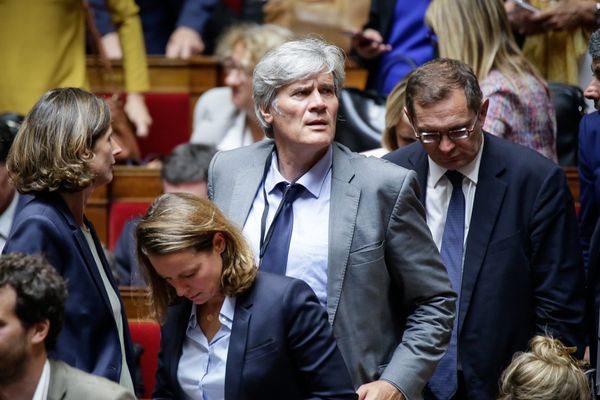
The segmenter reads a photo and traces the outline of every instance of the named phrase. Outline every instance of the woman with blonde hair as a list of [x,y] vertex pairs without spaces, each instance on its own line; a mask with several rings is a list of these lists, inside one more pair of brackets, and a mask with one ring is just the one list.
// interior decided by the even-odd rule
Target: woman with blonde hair
[[138,255],[143,273],[149,285],[155,313],[164,324],[161,329],[161,346],[153,398],[270,399],[355,399],[356,395],[347,369],[336,345],[325,311],[308,285],[300,280],[257,271],[253,255],[239,230],[209,201],[190,194],[164,194],[156,200],[139,223],[136,230]]
[[440,57],[451,58],[465,62],[473,69],[480,83],[483,94],[490,99],[484,130],[495,135],[530,148],[555,161],[557,160],[555,139],[556,131],[555,113],[548,86],[535,69],[525,58],[515,42],[502,0],[432,0],[426,14],[426,21],[438,37],[439,53]]
[[587,400],[592,399],[587,377],[578,365],[576,360],[570,355],[571,350],[563,345],[559,340],[544,336],[535,336],[530,343],[532,351],[523,353],[516,353],[511,363],[502,374],[501,379],[499,400]]
[[264,133],[257,119],[252,98],[252,75],[254,67],[266,52],[289,40],[294,39],[294,34],[286,28],[269,24],[261,25],[246,23],[233,26],[227,30],[219,40],[217,45],[216,54],[224,68],[224,82],[226,86],[212,89],[203,94],[196,104],[194,111],[193,133],[190,142],[214,145],[220,150],[228,150],[251,144],[264,138]]
[[73,88],[51,89],[39,99],[21,125],[8,155],[7,168],[10,177],[18,192],[34,196],[16,216],[3,253],[21,252],[28,254],[43,254],[68,283],[68,296],[65,307],[65,320],[52,356],[86,372],[102,376],[119,383],[133,391],[132,371],[133,351],[124,309],[107,261],[92,224],[85,218],[84,211],[88,200],[95,188],[108,183],[112,180],[115,157],[121,150],[112,140],[111,117],[108,106],[103,100],[84,90]]

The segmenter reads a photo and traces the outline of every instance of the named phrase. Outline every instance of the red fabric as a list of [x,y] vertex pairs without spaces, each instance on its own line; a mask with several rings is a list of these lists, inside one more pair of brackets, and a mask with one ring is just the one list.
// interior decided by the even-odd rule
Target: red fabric
[[149,206],[149,203],[143,202],[115,202],[110,205],[109,220],[109,226],[108,241],[110,251],[114,250],[116,243],[127,220],[133,217],[141,216],[145,213]]
[[242,0],[222,0],[222,3],[226,5],[228,7],[233,11],[239,16],[241,14],[242,4]]
[[147,137],[138,139],[142,155],[142,158],[163,157],[170,153],[172,149],[179,144],[189,142],[191,134],[190,97],[187,93],[146,93],[145,98],[146,104],[153,121]]
[[141,345],[144,351],[141,356],[141,367],[144,384],[144,393],[143,398],[147,399],[151,398],[155,382],[155,378],[158,362],[158,356],[160,345],[160,327],[158,323],[150,321],[129,321],[129,328],[133,342]]

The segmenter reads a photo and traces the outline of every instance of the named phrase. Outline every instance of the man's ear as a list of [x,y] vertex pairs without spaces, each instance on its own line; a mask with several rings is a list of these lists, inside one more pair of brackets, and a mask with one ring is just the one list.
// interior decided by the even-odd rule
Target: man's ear
[[260,108],[259,111],[267,123],[272,124],[273,120],[273,116],[269,107],[269,109]]
[[28,332],[29,337],[30,335],[30,340],[32,344],[38,344],[43,343],[48,335],[49,330],[50,326],[50,320],[44,320],[34,324],[29,327]]
[[489,106],[489,98],[485,98],[481,104],[479,118],[480,126],[483,128],[486,119],[487,113]]

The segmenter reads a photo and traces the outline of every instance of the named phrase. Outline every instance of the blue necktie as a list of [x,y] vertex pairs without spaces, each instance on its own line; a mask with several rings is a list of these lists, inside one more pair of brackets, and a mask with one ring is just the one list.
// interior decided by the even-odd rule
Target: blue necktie
[[[454,186],[448,208],[441,246],[441,256],[448,273],[452,286],[460,300],[460,295],[462,275],[462,264],[464,240],[465,200],[462,188],[463,175],[457,171],[447,171],[446,176]],[[449,347],[446,353],[441,360],[429,384],[430,391],[440,400],[450,399],[456,392],[458,386],[457,377],[457,347],[458,315],[459,303],[457,300],[457,309]]]
[[293,203],[297,197],[301,194],[304,188],[301,184],[289,184],[284,182],[280,182],[277,187],[283,194],[281,209],[272,222],[271,235],[267,234],[268,243],[261,261],[261,270],[278,274],[285,275],[291,238],[293,227]]

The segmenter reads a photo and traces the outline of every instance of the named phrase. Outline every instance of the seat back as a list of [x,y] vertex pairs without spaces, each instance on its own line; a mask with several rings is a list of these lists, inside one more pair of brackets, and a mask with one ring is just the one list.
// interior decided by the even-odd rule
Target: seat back
[[109,216],[109,221],[108,244],[110,251],[114,250],[116,243],[126,222],[131,218],[141,216],[145,213],[149,206],[149,203],[145,202],[113,202],[110,207]]
[[579,123],[582,117],[585,113],[586,105],[582,90],[577,86],[556,82],[549,82],[551,97],[556,114],[557,129],[556,142],[558,161],[561,166],[577,166],[578,142],[578,135]]
[[143,398],[148,399],[152,398],[152,394],[155,382],[155,376],[158,364],[158,355],[160,348],[160,327],[158,323],[150,320],[129,320],[129,328],[133,342],[142,346],[143,350],[140,359],[140,366],[142,374],[144,386],[144,391]]
[[144,138],[138,138],[138,142],[142,153],[142,158],[149,159],[147,158],[163,157],[170,153],[172,149],[179,144],[189,142],[191,135],[190,96],[186,93],[164,93],[149,93],[145,94],[145,99],[148,110],[153,120],[148,136]]

